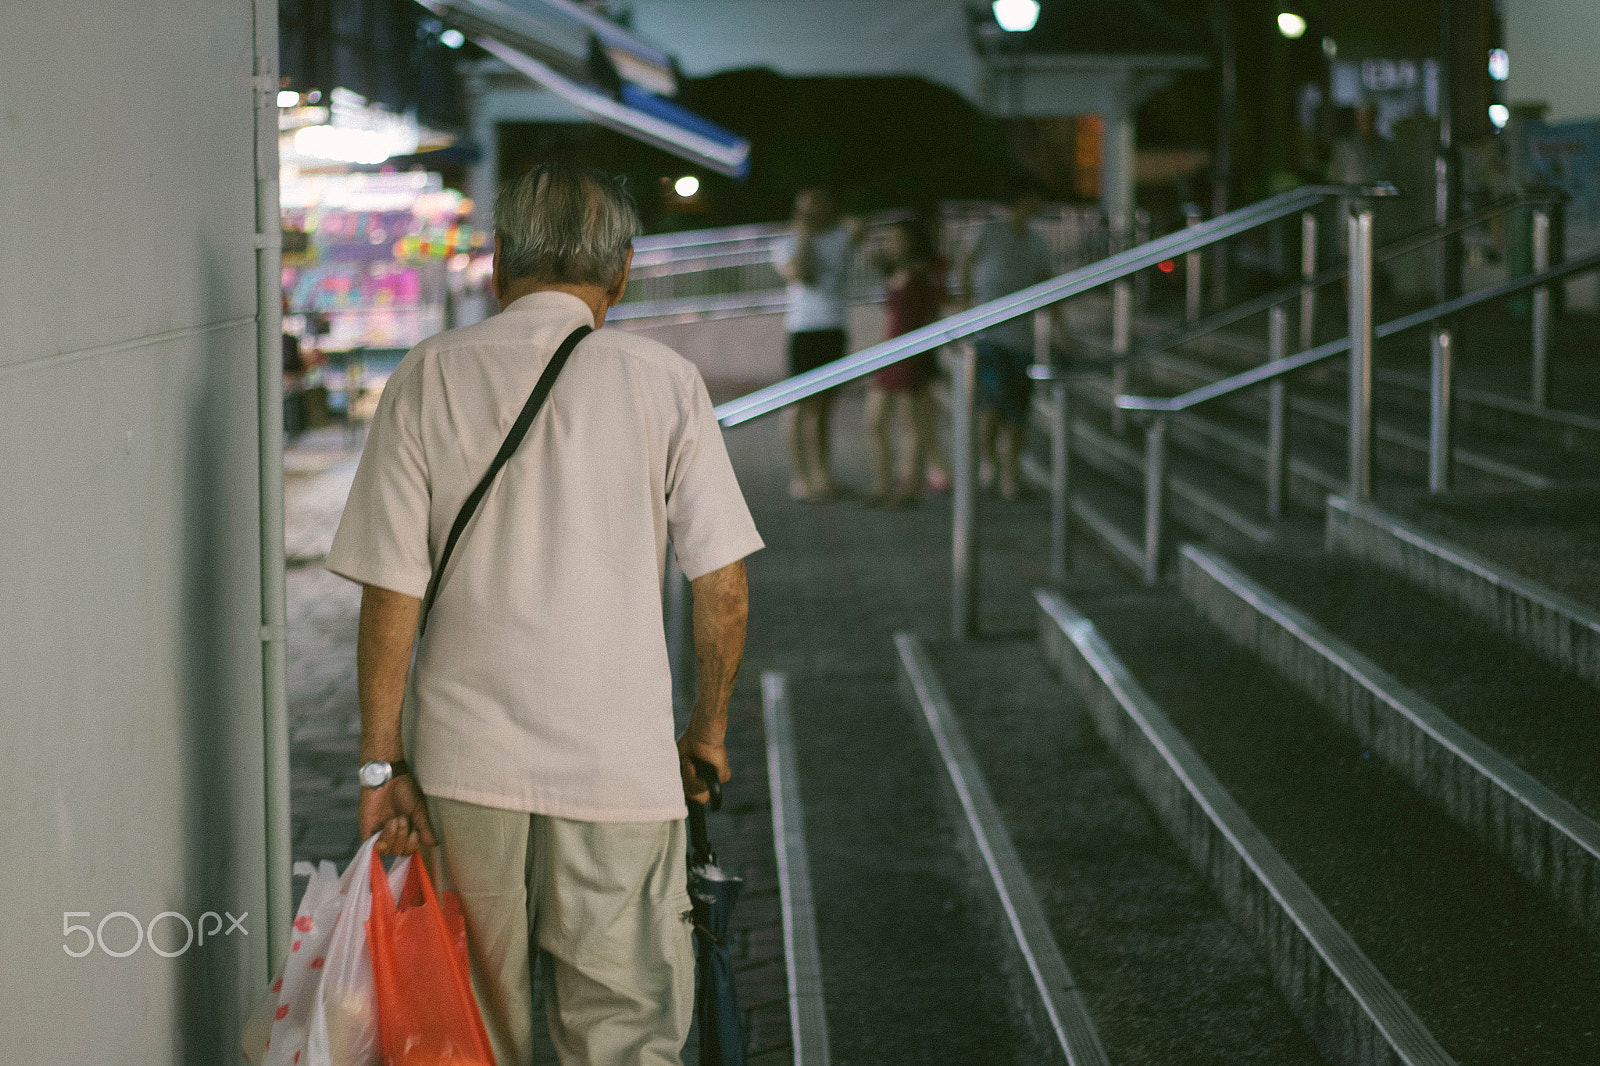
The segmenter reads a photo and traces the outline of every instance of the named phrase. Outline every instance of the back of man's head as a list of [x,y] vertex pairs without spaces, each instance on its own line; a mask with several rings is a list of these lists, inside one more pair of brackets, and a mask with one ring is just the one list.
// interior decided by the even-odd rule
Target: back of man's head
[[620,177],[592,168],[553,162],[539,164],[502,190],[495,201],[494,219],[501,275],[507,281],[530,279],[544,283],[610,285],[624,268],[631,245],[640,228],[636,208]]

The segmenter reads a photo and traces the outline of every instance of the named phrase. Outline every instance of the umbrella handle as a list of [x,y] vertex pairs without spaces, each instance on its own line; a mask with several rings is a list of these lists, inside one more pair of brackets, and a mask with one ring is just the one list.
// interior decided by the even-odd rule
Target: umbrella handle
[[720,811],[723,802],[722,787],[716,768],[706,761],[693,757],[692,763],[698,777],[707,784],[710,793],[709,801],[706,805],[711,812]]
[[702,866],[716,863],[715,854],[710,847],[705,818],[707,810],[715,811],[720,809],[722,801],[722,787],[715,768],[703,760],[693,758],[692,763],[698,776],[708,785],[710,792],[707,804],[692,802],[688,803],[688,819],[691,847],[690,862],[692,866]]

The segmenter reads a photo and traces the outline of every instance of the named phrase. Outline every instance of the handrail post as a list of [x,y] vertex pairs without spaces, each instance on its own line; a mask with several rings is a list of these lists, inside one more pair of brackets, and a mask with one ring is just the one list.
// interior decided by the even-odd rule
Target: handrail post
[[664,593],[664,604],[669,658],[672,680],[672,694],[675,707],[685,708],[693,701],[695,692],[695,658],[691,647],[692,599],[689,583],[679,564],[675,551],[669,551]]
[[[1185,324],[1193,324],[1199,320],[1201,312],[1202,274],[1202,254],[1198,249],[1185,254]],[[1186,229],[1198,226],[1201,222],[1201,212],[1197,205],[1187,204],[1184,207]]]
[[[1280,520],[1284,513],[1288,447],[1288,424],[1287,383],[1284,376],[1280,375],[1268,382],[1267,470],[1266,477],[1268,517],[1274,521]],[[1274,362],[1284,360],[1288,354],[1288,311],[1283,304],[1271,308],[1269,312],[1269,360]]]
[[1440,493],[1449,491],[1452,479],[1453,453],[1452,435],[1453,407],[1452,357],[1453,341],[1451,329],[1437,325],[1432,332],[1430,388],[1429,459],[1429,492]]
[[976,432],[974,407],[975,395],[976,355],[971,343],[960,345],[953,385],[952,450],[952,632],[955,639],[964,641],[975,633],[978,581]]
[[[1308,210],[1301,215],[1302,244],[1301,249],[1301,267],[1302,279],[1308,283],[1316,274],[1317,256],[1318,222],[1314,211]],[[1315,345],[1315,329],[1317,294],[1308,284],[1300,294],[1299,351],[1308,350]]]
[[1070,525],[1070,486],[1072,411],[1070,385],[1065,377],[1058,374],[1050,382],[1052,415],[1051,428],[1051,546],[1050,572],[1052,582],[1058,585],[1064,583],[1071,566]]
[[[1541,286],[1532,292],[1532,404],[1541,408],[1548,406],[1550,389],[1549,334],[1551,307],[1551,294],[1548,286]],[[1543,273],[1551,267],[1551,208],[1546,204],[1541,203],[1534,206],[1532,213],[1532,269],[1535,274]]]
[[1348,449],[1349,453],[1349,494],[1357,502],[1369,501],[1372,491],[1372,356],[1374,333],[1372,294],[1372,246],[1374,210],[1370,200],[1356,199],[1351,202],[1348,218],[1350,264],[1348,286],[1348,314],[1350,349]]
[[1154,586],[1160,582],[1164,549],[1167,478],[1166,415],[1156,413],[1146,431],[1145,482],[1145,545],[1143,578],[1146,585]]
[[[1134,245],[1142,245],[1150,241],[1151,220],[1149,211],[1144,208],[1137,208],[1134,213]],[[1135,276],[1135,298],[1137,307],[1144,309],[1148,307],[1150,273],[1147,269]]]
[[[1128,371],[1126,358],[1131,348],[1132,291],[1126,278],[1112,283],[1112,348],[1116,361],[1112,370],[1112,395],[1121,395],[1127,391]],[[1121,407],[1112,406],[1112,426],[1114,433],[1121,435],[1125,429],[1125,414]]]

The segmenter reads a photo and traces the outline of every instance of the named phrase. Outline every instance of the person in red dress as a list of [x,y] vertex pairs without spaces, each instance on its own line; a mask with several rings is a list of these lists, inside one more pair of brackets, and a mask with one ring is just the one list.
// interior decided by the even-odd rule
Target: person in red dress
[[[930,483],[949,483],[937,453],[930,385],[938,373],[934,351],[917,354],[876,372],[868,384],[866,421],[874,460],[874,478],[868,501],[899,507],[915,502],[927,469]],[[887,231],[879,259],[885,275],[887,338],[895,337],[926,325],[941,317],[945,288],[945,266],[938,254],[932,228],[916,220],[898,222]]]

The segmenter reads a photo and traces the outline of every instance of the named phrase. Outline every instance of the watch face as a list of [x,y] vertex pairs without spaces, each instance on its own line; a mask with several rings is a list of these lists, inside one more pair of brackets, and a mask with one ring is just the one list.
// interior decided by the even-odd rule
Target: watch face
[[384,762],[369,762],[362,765],[359,770],[358,775],[361,785],[370,788],[376,788],[384,784],[391,775],[391,768],[389,764]]

